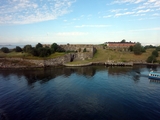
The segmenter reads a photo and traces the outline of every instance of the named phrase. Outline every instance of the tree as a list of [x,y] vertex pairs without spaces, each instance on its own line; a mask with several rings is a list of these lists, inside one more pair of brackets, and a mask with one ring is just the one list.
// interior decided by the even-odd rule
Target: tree
[[32,51],[32,46],[30,45],[25,45],[23,49],[24,52],[31,53]]
[[133,47],[133,51],[135,55],[141,55],[142,54],[142,50],[143,46],[142,48],[141,43],[137,42],[139,43],[136,43]]
[[16,46],[15,51],[18,52],[22,52],[22,48],[18,46]]
[[37,50],[39,51],[38,52],[40,57],[46,57],[50,55],[51,55],[51,50],[48,48],[41,48]]
[[158,51],[160,51],[160,46],[159,46],[155,49]]
[[57,43],[53,43],[51,46],[51,51],[52,53],[56,52],[58,47]]
[[132,52],[133,50],[133,46],[131,46],[127,49]]
[[160,56],[158,55],[158,51],[156,50],[155,50],[152,52],[152,56],[153,55],[156,57]]
[[153,63],[157,61],[155,56],[153,55],[152,55],[148,57],[146,61],[148,63]]
[[42,48],[44,46],[40,43],[39,42],[36,46],[36,49]]
[[2,46],[1,51],[5,53],[9,53],[9,49],[7,47],[3,47]]
[[121,43],[125,43],[126,41],[124,38],[121,42]]

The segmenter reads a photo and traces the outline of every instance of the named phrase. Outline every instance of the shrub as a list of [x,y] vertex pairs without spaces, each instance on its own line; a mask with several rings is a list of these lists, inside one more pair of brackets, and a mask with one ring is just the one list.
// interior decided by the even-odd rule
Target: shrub
[[157,61],[155,56],[153,55],[152,55],[148,57],[146,61],[148,63],[155,63]]
[[16,46],[15,51],[18,52],[22,52],[22,48],[18,46]]
[[7,47],[3,47],[2,46],[1,51],[5,53],[9,53],[9,49]]
[[153,55],[156,57],[158,57],[158,52],[159,51],[155,50],[152,52],[152,56]]

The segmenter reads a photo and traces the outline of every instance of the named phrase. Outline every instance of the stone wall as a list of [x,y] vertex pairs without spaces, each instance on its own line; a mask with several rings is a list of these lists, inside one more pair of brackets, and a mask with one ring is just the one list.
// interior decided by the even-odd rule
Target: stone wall
[[72,51],[76,52],[74,59],[76,60],[80,60],[91,59],[95,53],[96,51],[95,45],[89,44],[70,44],[72,45],[69,44],[67,45],[60,45],[60,47],[67,51]]
[[[74,53],[72,54],[67,54],[61,57],[56,58],[52,59],[40,60],[33,60],[29,59],[17,58],[0,58],[0,67],[6,68],[9,67],[7,68],[13,67],[17,68],[18,67],[28,67],[24,65],[19,65],[18,62],[21,62],[30,63],[34,66],[32,67],[40,67],[55,66],[62,65],[66,63],[70,62],[72,57],[76,55]],[[16,60],[16,64],[4,65],[5,63],[5,61],[11,61],[11,63],[14,63]]]

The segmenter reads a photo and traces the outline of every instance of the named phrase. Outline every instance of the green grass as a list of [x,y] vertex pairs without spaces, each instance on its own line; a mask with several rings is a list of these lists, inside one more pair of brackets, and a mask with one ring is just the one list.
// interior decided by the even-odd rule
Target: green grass
[[[138,61],[136,62],[141,62],[141,61],[145,62],[150,55],[151,55],[153,50],[156,50],[154,49],[147,49],[146,52],[145,52],[140,55],[134,55],[134,53],[133,52],[117,51],[105,49],[99,48],[92,59],[76,61],[75,61],[70,64],[83,64],[91,62],[107,62],[108,60],[118,62],[128,62],[132,61],[134,62]],[[27,53],[17,52],[4,53],[0,51],[0,58],[5,58],[3,57],[10,58],[16,58],[14,57],[18,58],[33,59],[39,60],[46,59],[50,59],[62,56],[63,56],[67,53],[59,53],[57,52],[47,57],[36,57],[32,55]],[[157,57],[157,60],[160,61],[160,50],[159,52],[159,57]]]
[[9,53],[3,53],[1,50],[0,53],[0,58],[20,58],[31,59],[40,60],[45,59],[49,59],[58,57],[63,56],[66,54],[64,53],[60,53],[56,52],[56,53],[49,55],[51,56],[45,57],[37,57],[32,55],[28,53],[16,52],[13,51]]
[[[152,51],[155,49],[147,49],[146,52],[145,52],[140,55],[136,55],[132,52],[122,51],[117,51],[105,49],[101,49],[99,48],[92,59],[84,60],[85,61],[80,60],[82,61],[76,61],[69,64],[82,64],[92,62],[107,62],[108,60],[116,62],[145,62],[147,59],[152,53]],[[160,57],[159,57],[157,57],[157,60],[160,60]],[[160,52],[159,51],[159,56],[160,56]]]
[[79,60],[75,61],[67,63],[68,64],[86,64],[90,62],[86,60],[81,61],[83,60]]
[[[144,53],[143,53],[140,55],[136,55],[132,52],[122,51],[118,51],[103,49],[98,49],[96,54],[94,55],[93,59],[92,59],[88,61],[97,62],[105,62],[109,60],[117,62],[123,62],[138,61],[146,61],[146,60],[151,54],[154,49],[149,49]],[[158,57],[157,59],[159,59]]]

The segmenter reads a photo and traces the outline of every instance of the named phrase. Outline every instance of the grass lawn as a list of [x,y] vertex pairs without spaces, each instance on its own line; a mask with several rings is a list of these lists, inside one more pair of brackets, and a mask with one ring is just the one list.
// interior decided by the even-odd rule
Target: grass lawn
[[[93,59],[92,59],[88,61],[97,62],[105,62],[109,60],[117,62],[127,62],[134,61],[132,62],[141,61],[146,61],[148,57],[153,53],[151,52],[155,49],[147,49],[146,52],[145,52],[140,55],[136,55],[132,52],[121,51],[117,51],[104,49],[98,49],[96,54],[94,55]],[[159,59],[159,58],[160,57],[156,58]]]
[[[153,50],[156,50],[154,49],[147,49],[146,52],[145,52],[140,55],[134,55],[134,53],[132,52],[121,51],[117,51],[106,49],[98,48],[97,51],[92,59],[78,61],[74,61],[71,63],[69,64],[86,64],[90,62],[107,62],[108,60],[118,62],[143,62],[141,61],[145,62],[150,55],[151,55]],[[44,59],[50,59],[62,56],[63,56],[67,53],[59,53],[57,52],[47,57],[36,57],[32,55],[27,53],[17,52],[3,53],[1,50],[0,53],[0,58],[6,57],[8,58],[12,58],[16,57],[17,58],[34,59],[38,60],[39,58],[39,60]],[[159,57],[157,57],[157,60],[160,61],[160,51],[159,53]]]
[[[145,52],[140,55],[136,55],[132,52],[120,51],[116,51],[112,50],[104,49],[99,48],[92,59],[90,59],[82,61],[75,61],[69,64],[76,64],[94,62],[107,62],[108,60],[116,62],[145,62],[150,55],[151,55],[153,50],[156,50],[154,49],[147,49],[146,52]],[[160,57],[158,57],[157,56],[157,60],[159,60],[160,62]],[[159,56],[160,56],[160,52],[159,51]]]
[[3,53],[1,50],[0,52],[0,58],[5,58],[3,57],[8,58],[18,58],[33,59],[38,60],[39,59],[40,60],[45,59],[49,59],[58,57],[66,55],[64,54],[66,53],[60,53],[56,52],[56,53],[49,55],[51,56],[45,57],[37,57],[32,55],[28,53],[16,52],[13,51],[9,53]]

